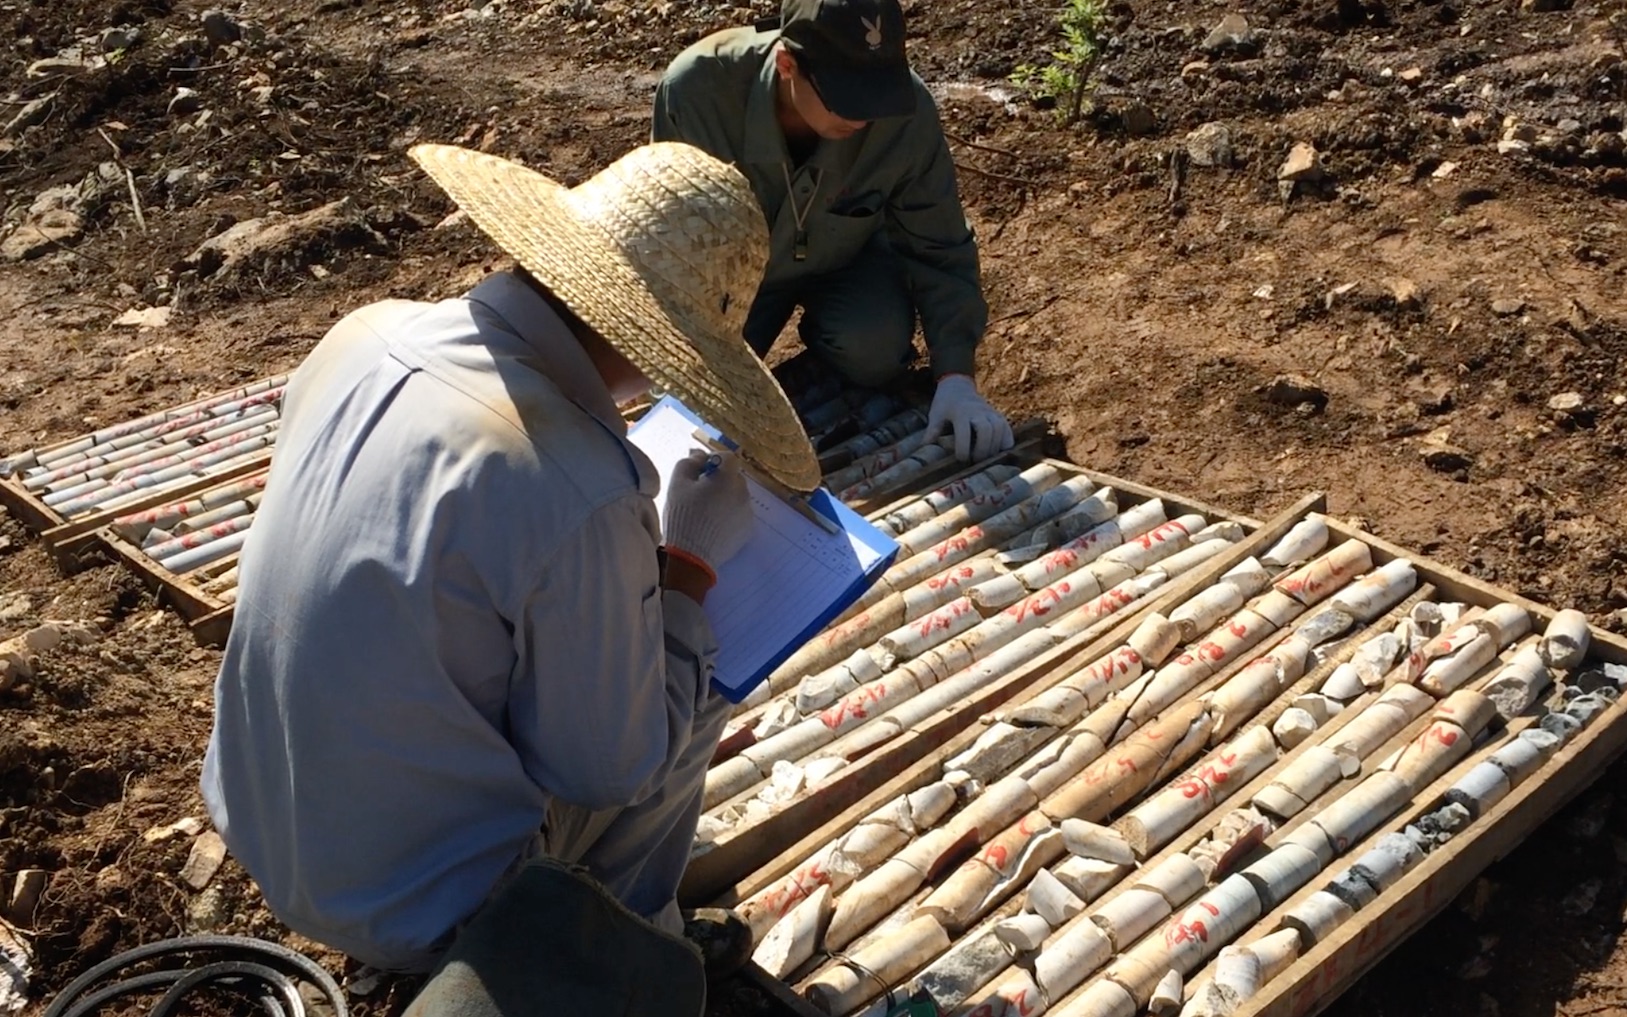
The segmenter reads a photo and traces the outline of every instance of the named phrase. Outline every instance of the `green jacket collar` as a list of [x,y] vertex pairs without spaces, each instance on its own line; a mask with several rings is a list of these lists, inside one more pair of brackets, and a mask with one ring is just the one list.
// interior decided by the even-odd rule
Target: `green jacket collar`
[[780,33],[776,30],[762,33],[766,41],[763,51],[762,66],[748,99],[745,117],[745,160],[752,163],[771,164],[788,161],[789,155],[776,113],[777,73],[773,54]]

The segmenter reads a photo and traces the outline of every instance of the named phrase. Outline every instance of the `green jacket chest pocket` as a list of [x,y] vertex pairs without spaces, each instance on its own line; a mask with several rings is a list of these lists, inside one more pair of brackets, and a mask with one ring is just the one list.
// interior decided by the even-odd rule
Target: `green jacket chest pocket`
[[825,246],[839,263],[845,263],[857,255],[869,241],[873,235],[885,225],[885,196],[878,191],[843,198],[821,212],[819,229]]

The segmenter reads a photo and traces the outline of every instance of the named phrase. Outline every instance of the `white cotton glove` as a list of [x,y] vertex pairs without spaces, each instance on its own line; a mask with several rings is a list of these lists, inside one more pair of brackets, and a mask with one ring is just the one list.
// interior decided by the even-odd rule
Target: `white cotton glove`
[[675,466],[666,497],[663,525],[665,545],[669,553],[694,559],[715,577],[718,569],[745,546],[754,523],[746,482],[737,457],[722,453],[718,467],[704,476],[710,454],[696,449]]
[[962,461],[981,460],[1011,448],[1014,443],[1013,431],[1006,419],[979,394],[973,378],[962,374],[947,374],[939,379],[929,413],[926,441],[933,441],[948,427],[952,428],[956,458]]

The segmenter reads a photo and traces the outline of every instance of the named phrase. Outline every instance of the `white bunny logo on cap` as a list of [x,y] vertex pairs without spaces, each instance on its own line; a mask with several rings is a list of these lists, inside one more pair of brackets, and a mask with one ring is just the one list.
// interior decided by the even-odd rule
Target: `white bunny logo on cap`
[[867,29],[865,40],[871,50],[879,49],[883,42],[883,36],[880,25],[880,16],[872,20],[861,15],[861,21]]

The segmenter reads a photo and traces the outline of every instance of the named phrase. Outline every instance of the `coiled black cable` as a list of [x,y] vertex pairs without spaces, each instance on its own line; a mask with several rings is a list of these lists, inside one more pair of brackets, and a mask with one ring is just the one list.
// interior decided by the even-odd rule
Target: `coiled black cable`
[[[206,935],[166,940],[131,949],[92,967],[67,986],[45,1010],[43,1017],[85,1017],[114,999],[138,993],[164,991],[149,1017],[171,1017],[184,998],[204,985],[224,987],[249,996],[259,1004],[268,1017],[305,1017],[305,1007],[296,982],[305,981],[319,988],[337,1017],[349,1017],[343,992],[330,974],[314,960],[276,943],[245,937]],[[107,982],[133,966],[161,959],[179,960],[183,963]]]

